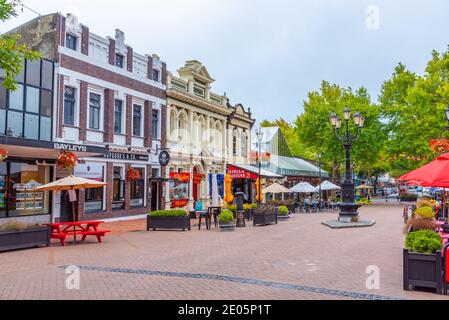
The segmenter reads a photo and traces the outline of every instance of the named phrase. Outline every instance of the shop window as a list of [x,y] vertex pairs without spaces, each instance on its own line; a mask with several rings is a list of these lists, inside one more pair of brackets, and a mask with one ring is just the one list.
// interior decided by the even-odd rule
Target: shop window
[[53,63],[47,60],[42,60],[42,88],[50,90],[54,89],[53,88]]
[[38,140],[39,136],[39,117],[38,115],[28,114],[26,112],[25,116],[24,131],[25,129],[24,136],[25,137],[29,139]]
[[76,104],[75,95],[76,89],[71,87],[65,87],[64,94],[64,124],[74,126],[75,124],[75,102]]
[[47,90],[41,90],[41,114],[44,116],[51,117],[52,113],[52,92]]
[[140,207],[144,206],[145,188],[145,170],[142,168],[134,168],[139,171],[140,175],[140,179],[132,181],[131,182],[131,207]]
[[39,113],[39,104],[40,100],[39,96],[40,90],[36,88],[28,86],[26,92],[26,111],[32,113]]
[[90,96],[89,117],[89,129],[98,130],[100,130],[100,121],[101,101],[101,96],[97,94],[91,93]]
[[10,111],[9,110],[7,119],[8,127],[7,134],[16,137],[22,137],[23,135],[23,113],[19,112],[16,112]]
[[30,85],[32,85],[38,87],[40,86],[40,77],[41,73],[40,72],[41,64],[41,60],[27,60],[26,67],[26,83]]
[[48,192],[35,192],[34,189],[49,182],[49,167],[34,165],[26,163],[17,163],[13,162],[8,164],[0,164],[0,191],[3,187],[4,194],[0,194],[0,202],[2,198],[4,205],[2,206],[8,210],[6,216],[10,217],[49,214],[50,210],[49,200],[49,196]]
[[115,210],[121,210],[125,209],[125,182],[123,172],[123,168],[121,167],[114,167],[113,172],[113,201],[112,208]]
[[118,134],[122,134],[123,132],[122,128],[123,116],[123,101],[119,100],[115,100],[114,119],[114,132]]
[[133,135],[137,137],[141,137],[142,135],[141,129],[142,111],[142,107],[138,105],[134,105],[133,108]]
[[103,188],[95,188],[93,189],[86,189],[85,191],[86,195],[85,204],[85,212],[98,212],[103,210]]
[[9,108],[12,109],[19,110],[23,110],[24,98],[24,89],[23,85],[18,85],[17,89],[9,92]]
[[7,164],[5,163],[0,163],[0,218],[4,218],[7,217],[7,186],[6,184],[8,180],[7,177]]

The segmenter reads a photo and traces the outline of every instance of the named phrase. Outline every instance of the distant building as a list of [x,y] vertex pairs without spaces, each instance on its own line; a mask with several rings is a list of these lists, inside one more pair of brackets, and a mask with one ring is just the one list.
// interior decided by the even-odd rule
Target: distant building
[[[308,182],[314,185],[319,185],[319,166],[311,161],[296,157],[293,157],[287,142],[279,127],[270,127],[266,128],[262,128],[263,136],[261,147],[261,154],[269,153],[269,162],[263,164],[263,168],[274,173],[284,176],[285,186],[292,187],[300,182]],[[253,132],[252,149],[252,153],[254,154],[258,152],[259,144],[256,134]],[[321,169],[321,178],[324,179],[329,178],[329,173]],[[255,161],[256,156],[251,156],[252,161],[251,165],[257,168],[257,164]]]

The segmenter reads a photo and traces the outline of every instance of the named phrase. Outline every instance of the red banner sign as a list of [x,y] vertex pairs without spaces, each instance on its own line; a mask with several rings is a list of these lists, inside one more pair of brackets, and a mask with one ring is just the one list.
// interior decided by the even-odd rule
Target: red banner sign
[[171,207],[174,208],[181,208],[187,206],[188,202],[187,198],[182,200],[172,200],[171,203]]
[[189,182],[190,180],[190,173],[181,173],[171,172],[169,177],[172,179],[177,180],[181,182]]
[[240,168],[234,167],[236,166],[229,165],[228,168],[228,174],[234,179],[251,179],[253,180],[258,179],[258,175],[254,173],[250,172]]

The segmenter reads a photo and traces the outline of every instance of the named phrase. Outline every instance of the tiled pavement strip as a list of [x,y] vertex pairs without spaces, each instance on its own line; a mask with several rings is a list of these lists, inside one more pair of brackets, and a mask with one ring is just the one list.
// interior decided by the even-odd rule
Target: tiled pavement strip
[[[346,230],[332,230],[320,225],[321,221],[335,218],[337,214],[324,214],[296,215],[288,222],[279,222],[278,226],[256,227],[248,226],[230,233],[194,229],[190,232],[146,232],[144,220],[107,224],[104,228],[113,230],[102,245],[92,240],[79,245],[62,248],[55,242],[53,247],[4,253],[0,254],[0,299],[195,299],[258,300],[283,299],[449,299],[429,292],[406,292],[402,290],[402,250],[404,236],[402,232],[402,207],[396,204],[387,205],[383,203],[361,209],[363,219],[376,219],[377,223],[373,228]],[[65,288],[66,274],[64,268],[67,264],[80,266],[81,290],[69,290]],[[380,290],[370,290],[366,289],[366,268],[371,265],[379,266],[380,272]]]

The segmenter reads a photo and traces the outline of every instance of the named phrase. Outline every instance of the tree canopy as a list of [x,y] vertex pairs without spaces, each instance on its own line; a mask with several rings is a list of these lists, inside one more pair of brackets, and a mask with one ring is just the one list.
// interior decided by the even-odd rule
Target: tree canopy
[[[24,59],[36,59],[40,57],[39,53],[31,50],[26,44],[18,45],[19,35],[13,35],[5,34],[0,36],[0,76],[4,77],[3,86],[8,89],[12,90],[16,89],[17,85],[15,78],[22,71]],[[17,15],[14,3],[6,0],[0,0],[0,21],[5,21]]]

